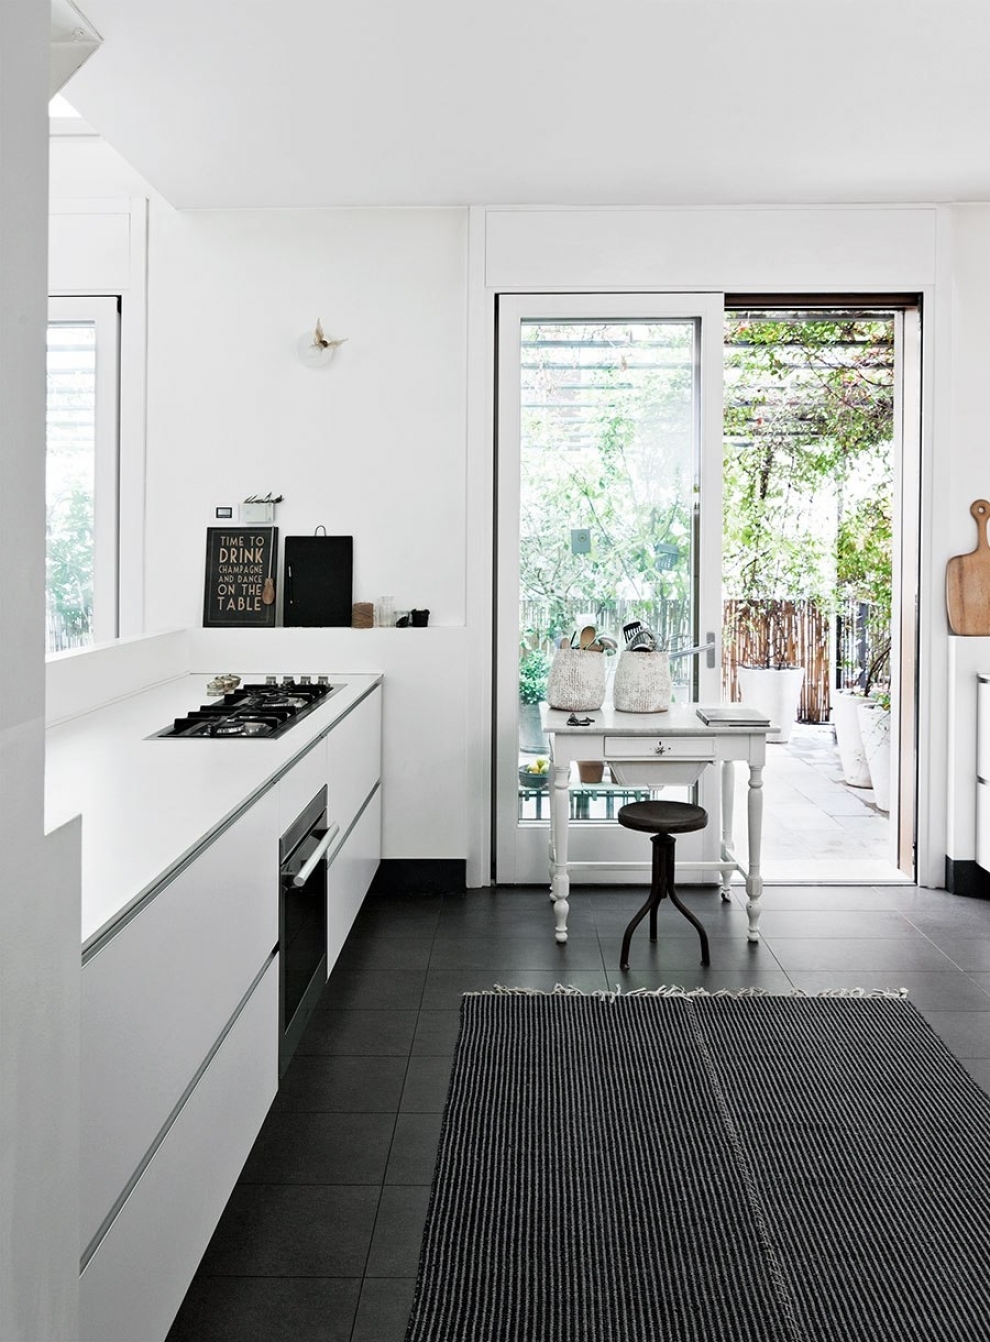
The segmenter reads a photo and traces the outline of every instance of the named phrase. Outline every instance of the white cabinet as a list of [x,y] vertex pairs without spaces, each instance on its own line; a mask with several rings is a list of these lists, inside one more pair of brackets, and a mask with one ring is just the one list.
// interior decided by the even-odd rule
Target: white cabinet
[[329,796],[328,815],[330,822],[340,825],[341,845],[332,853],[328,879],[327,934],[327,966],[331,971],[377,870],[381,855],[381,747],[382,695],[380,686],[358,704],[330,733],[328,743]]
[[190,1097],[140,1177],[82,1275],[80,1283],[80,1313],[82,1342],[160,1342],[166,1336],[277,1089],[277,962],[272,962],[230,1029]]
[[288,771],[279,782],[279,822],[278,835],[282,834],[289,828],[312,799],[327,782],[327,737],[321,737]]
[[977,756],[976,771],[977,775],[976,838],[976,862],[985,871],[990,872],[990,674],[980,674],[977,679]]
[[333,858],[328,875],[327,964],[332,968],[352,926],[379,864],[381,849],[381,793],[379,788],[373,795],[354,826],[346,842]]
[[220,833],[89,958],[82,968],[81,1342],[163,1342],[277,1090],[279,1048],[278,839],[323,785],[329,783],[329,821],[341,826],[328,871],[328,966],[332,968],[377,869],[381,851],[381,689],[376,687],[311,747],[227,829]]
[[331,730],[328,740],[329,820],[339,824],[342,836],[346,834],[356,815],[380,779],[381,763],[382,689],[378,686],[362,700]]
[[81,1013],[81,1252],[86,1249],[118,1201],[278,941],[277,887],[278,795],[273,788],[170,883],[83,967]]

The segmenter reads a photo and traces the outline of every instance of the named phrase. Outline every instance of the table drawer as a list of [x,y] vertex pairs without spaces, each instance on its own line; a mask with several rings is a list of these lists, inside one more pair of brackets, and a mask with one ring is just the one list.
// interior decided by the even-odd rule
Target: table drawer
[[604,753],[607,760],[638,760],[649,759],[709,761],[715,759],[715,741],[709,737],[686,737],[664,736],[661,732],[655,736],[633,737],[606,737]]
[[667,786],[685,786],[694,783],[708,766],[709,760],[696,760],[670,759],[665,756],[662,760],[658,757],[635,760],[610,760],[609,767],[613,781],[617,784],[628,787],[643,787],[657,790]]

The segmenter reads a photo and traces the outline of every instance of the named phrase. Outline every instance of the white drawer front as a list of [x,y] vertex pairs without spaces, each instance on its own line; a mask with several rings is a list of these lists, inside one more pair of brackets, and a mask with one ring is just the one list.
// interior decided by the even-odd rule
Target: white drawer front
[[381,775],[381,716],[382,690],[378,687],[332,729],[328,737],[328,770],[330,783],[329,820],[340,825],[341,833],[345,833]]
[[980,680],[977,684],[977,773],[980,778],[990,781],[990,683]]
[[277,1090],[278,964],[276,959],[269,967],[83,1273],[80,1282],[80,1342],[163,1342]]
[[138,1167],[278,940],[278,800],[274,789],[262,797],[83,967],[81,990],[81,1250],[86,1248]]
[[605,737],[605,757],[609,760],[636,760],[645,758],[667,760],[712,760],[715,756],[715,743],[711,737],[684,737],[664,736],[661,731],[656,736],[642,737]]
[[278,784],[280,820],[279,834],[284,833],[288,829],[327,782],[327,747],[325,738],[318,741],[281,779]]
[[378,867],[381,853],[381,794],[380,789],[368,804],[340,852],[336,855],[329,869],[327,935],[328,971],[332,970]]
[[979,866],[990,873],[990,783],[978,782],[977,787],[976,848],[976,860]]
[[696,781],[709,764],[703,760],[658,759],[610,761],[609,766],[614,781],[623,786],[659,789],[668,786],[682,786],[689,785]]

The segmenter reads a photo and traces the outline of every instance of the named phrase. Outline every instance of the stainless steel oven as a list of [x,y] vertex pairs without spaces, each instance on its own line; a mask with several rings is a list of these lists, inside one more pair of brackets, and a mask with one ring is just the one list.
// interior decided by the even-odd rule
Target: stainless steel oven
[[328,789],[324,785],[280,839],[279,862],[280,887],[279,914],[280,1035],[279,1072],[284,1072],[298,1044],[313,1008],[327,981],[327,854],[339,831],[339,826],[327,824]]

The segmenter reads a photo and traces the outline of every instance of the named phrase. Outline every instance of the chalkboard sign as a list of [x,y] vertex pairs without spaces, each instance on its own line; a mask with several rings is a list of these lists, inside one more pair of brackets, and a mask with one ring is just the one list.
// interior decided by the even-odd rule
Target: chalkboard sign
[[278,549],[278,529],[274,527],[253,526],[249,527],[207,527],[206,579],[203,622],[205,627],[273,627],[275,623],[275,585]]

